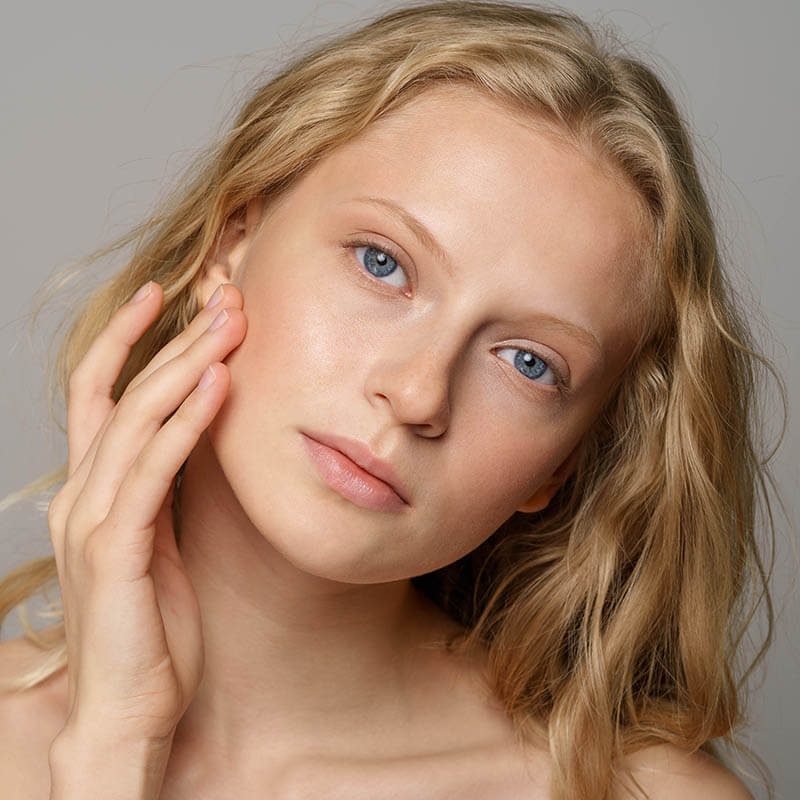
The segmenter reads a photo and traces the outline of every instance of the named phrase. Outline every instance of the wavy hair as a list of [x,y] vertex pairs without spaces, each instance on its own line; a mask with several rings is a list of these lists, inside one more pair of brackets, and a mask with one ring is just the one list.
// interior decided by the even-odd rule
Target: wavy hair
[[[755,349],[742,311],[721,269],[717,234],[685,122],[656,71],[570,13],[557,9],[457,0],[400,7],[301,53],[249,97],[229,130],[193,164],[176,190],[149,219],[93,258],[131,249],[126,266],[91,292],[70,323],[54,370],[57,389],[66,399],[70,374],[116,309],[143,283],[153,279],[164,287],[164,313],[133,349],[113,392],[116,398],[161,347],[187,325],[197,311],[193,289],[225,223],[257,195],[274,200],[320,159],[426,89],[444,83],[467,85],[515,109],[550,123],[573,142],[597,155],[639,192],[648,233],[640,260],[649,279],[647,324],[633,357],[587,436],[579,466],[545,511],[514,515],[479,548],[453,564],[412,580],[466,628],[452,648],[487,647],[491,682],[521,737],[545,737],[552,756],[552,797],[585,800],[610,797],[618,756],[654,743],[669,742],[691,751],[732,734],[742,720],[742,688],[748,672],[736,658],[746,627],[760,603],[766,618],[765,650],[772,630],[772,608],[767,588],[772,550],[759,545],[758,508],[766,508],[766,530],[775,537],[756,412],[760,375],[771,366]],[[57,577],[53,558],[21,566],[0,583],[0,618]],[[13,687],[32,687],[65,665],[66,651],[63,637],[38,641],[50,659],[37,671],[19,677]],[[67,477],[64,467],[27,488],[38,491]]]

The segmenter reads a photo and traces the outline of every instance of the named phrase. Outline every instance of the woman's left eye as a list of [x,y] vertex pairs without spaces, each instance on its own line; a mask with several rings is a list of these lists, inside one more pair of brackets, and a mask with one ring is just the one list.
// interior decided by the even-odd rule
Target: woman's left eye
[[[533,381],[549,385],[558,385],[559,377],[551,366],[543,359],[530,351],[512,347],[507,347],[497,350],[499,356],[513,365],[523,375]],[[513,354],[510,358],[501,354]]]
[[401,289],[408,284],[408,278],[396,259],[390,254],[384,250],[371,245],[354,246],[354,253],[359,262],[372,276]]
[[[407,286],[409,281],[404,269],[400,266],[398,258],[394,256],[386,246],[377,246],[368,242],[351,242],[349,245],[360,265],[373,277],[390,285],[400,288]],[[510,363],[522,374],[533,382],[548,385],[562,386],[561,374],[545,360],[531,351],[513,347],[506,347],[497,350],[499,356]]]

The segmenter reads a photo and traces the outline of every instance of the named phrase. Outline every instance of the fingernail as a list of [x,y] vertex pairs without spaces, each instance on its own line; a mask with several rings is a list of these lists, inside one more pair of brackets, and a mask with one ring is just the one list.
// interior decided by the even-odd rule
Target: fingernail
[[217,329],[226,323],[229,318],[229,316],[227,312],[223,310],[217,315],[208,328],[209,332]]
[[140,288],[137,291],[130,300],[130,304],[134,304],[139,302],[149,296],[152,291],[152,282],[148,282]]
[[215,306],[222,300],[224,293],[222,284],[214,292],[209,299],[206,305],[206,308],[210,308]]
[[204,371],[198,384],[198,389],[202,390],[206,389],[215,382],[216,378],[215,372],[211,366],[208,366],[205,371]]

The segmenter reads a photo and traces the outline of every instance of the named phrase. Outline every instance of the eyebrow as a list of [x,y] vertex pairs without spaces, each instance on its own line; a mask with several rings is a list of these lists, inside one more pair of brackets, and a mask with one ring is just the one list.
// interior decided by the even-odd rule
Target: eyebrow
[[584,328],[557,317],[548,314],[536,313],[534,318],[549,325],[550,326],[561,330],[566,334],[578,340],[590,349],[594,351],[599,358],[603,359],[603,350],[597,338],[591,332]]
[[379,197],[367,196],[354,198],[356,201],[378,206],[390,211],[397,216],[412,233],[423,247],[433,254],[434,258],[444,266],[449,275],[453,278],[453,272],[448,253],[431,232],[423,223],[404,208],[390,199]]
[[[431,232],[421,221],[404,208],[392,200],[387,198],[372,196],[353,197],[353,201],[360,202],[380,207],[395,214],[411,232],[422,246],[434,255],[435,260],[443,266],[450,277],[453,277],[452,265],[448,253]],[[557,317],[544,313],[535,312],[532,318],[537,321],[545,323],[577,339],[602,358],[603,350],[597,338],[591,332],[584,328]]]

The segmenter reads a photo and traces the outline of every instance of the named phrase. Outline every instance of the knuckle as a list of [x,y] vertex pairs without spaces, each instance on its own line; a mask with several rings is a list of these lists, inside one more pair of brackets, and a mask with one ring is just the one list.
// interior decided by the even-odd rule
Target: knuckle
[[183,402],[175,411],[172,418],[179,427],[183,429],[187,429],[193,434],[199,434],[202,430],[204,426],[201,425],[194,410],[192,402]]
[[128,382],[123,391],[121,397],[123,397],[133,391],[146,379],[147,375],[145,370],[138,373]]
[[120,488],[129,491],[131,486],[136,487],[149,471],[144,455],[146,450],[136,458],[130,466],[124,481],[124,486]]
[[142,413],[146,405],[144,393],[139,383],[138,385],[128,387],[123,393],[116,405],[116,413],[127,415],[138,415]]
[[47,515],[48,524],[51,534],[57,532],[62,532],[64,528],[68,509],[68,501],[64,494],[64,486],[54,496],[51,500],[48,506]]
[[64,525],[65,539],[69,550],[74,547],[74,543],[86,539],[102,522],[105,515],[94,509],[87,508],[87,503],[82,503],[78,501],[69,511]]
[[86,539],[83,544],[81,555],[81,561],[83,566],[91,577],[98,576],[103,574],[107,571],[109,555],[108,539],[103,535],[103,528],[98,528],[90,535]]
[[154,358],[148,364],[134,375],[126,384],[120,397],[121,398],[134,392],[143,384],[152,373]]
[[71,395],[79,392],[85,382],[86,362],[86,356],[84,356],[71,372],[68,379],[68,387]]
[[[140,502],[148,499],[145,495],[153,491],[160,491],[164,484],[163,471],[152,449],[146,447],[137,459],[133,462],[123,483],[120,488],[120,499],[124,507],[130,504],[136,505]],[[116,507],[114,511],[116,516],[119,511]]]
[[175,412],[169,422],[171,444],[174,448],[183,449],[189,449],[194,446],[208,425],[208,420],[197,412],[192,403],[183,403]]

